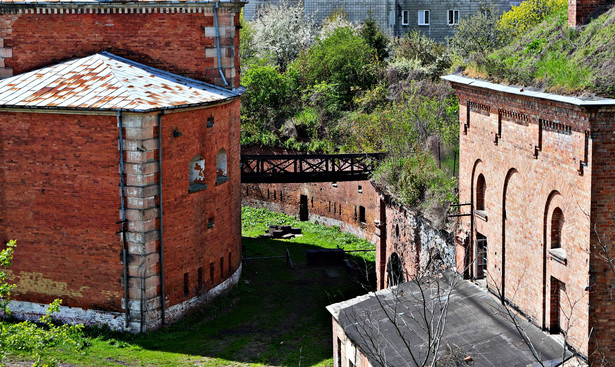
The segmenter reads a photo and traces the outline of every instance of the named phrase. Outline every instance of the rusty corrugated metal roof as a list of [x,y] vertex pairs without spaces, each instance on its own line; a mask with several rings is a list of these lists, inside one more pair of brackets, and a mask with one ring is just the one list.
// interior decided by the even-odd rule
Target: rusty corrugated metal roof
[[18,75],[0,80],[0,108],[40,108],[106,110],[128,110],[142,112],[161,109],[196,106],[238,97],[240,93],[150,67],[104,52]]

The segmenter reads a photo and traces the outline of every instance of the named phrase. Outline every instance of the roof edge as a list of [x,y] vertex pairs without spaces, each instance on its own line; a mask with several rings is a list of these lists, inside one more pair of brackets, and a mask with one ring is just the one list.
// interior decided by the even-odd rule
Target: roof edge
[[10,12],[14,10],[39,8],[72,9],[107,8],[209,8],[213,8],[217,2],[221,8],[243,7],[248,2],[245,0],[221,0],[181,1],[166,0],[164,1],[127,1],[81,0],[39,1],[35,0],[31,1],[4,1],[0,0],[0,13]]
[[464,85],[486,89],[499,92],[542,99],[570,104],[582,107],[590,107],[615,106],[615,99],[601,98],[586,98],[567,96],[533,90],[519,86],[509,86],[471,78],[456,74],[449,74],[449,75],[439,77],[449,82]]

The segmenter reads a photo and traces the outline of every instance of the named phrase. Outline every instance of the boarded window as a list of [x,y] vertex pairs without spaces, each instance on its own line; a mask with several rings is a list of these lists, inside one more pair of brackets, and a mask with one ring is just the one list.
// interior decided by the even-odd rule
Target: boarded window
[[205,160],[201,155],[197,155],[193,157],[189,164],[189,191],[192,192],[198,191],[207,188],[206,182],[205,181],[206,177],[205,172]]
[[220,149],[216,157],[216,184],[219,184],[228,181],[227,174],[227,155],[225,149]]

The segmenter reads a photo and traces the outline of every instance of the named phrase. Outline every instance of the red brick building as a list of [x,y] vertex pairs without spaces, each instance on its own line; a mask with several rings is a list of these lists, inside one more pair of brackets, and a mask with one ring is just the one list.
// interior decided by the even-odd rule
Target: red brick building
[[615,117],[615,99],[586,99],[556,95],[503,86],[458,76],[447,76],[460,100],[460,158],[459,191],[460,203],[471,203],[470,217],[463,218],[458,238],[457,257],[458,270],[477,280],[484,279],[487,288],[517,307],[537,325],[554,334],[562,333],[573,348],[594,362],[604,357],[611,358],[615,352],[615,328],[612,289],[615,284],[615,269],[610,261],[615,258],[614,234]]
[[214,1],[182,2],[150,1],[18,2],[2,1],[0,7],[0,68],[3,78],[0,82],[0,241],[18,240],[11,273],[16,286],[11,307],[15,314],[30,318],[44,311],[43,304],[59,297],[64,301],[59,318],[89,323],[105,323],[114,328],[135,331],[151,330],[175,319],[236,283],[241,271],[240,175],[239,168],[240,106],[238,32],[241,1]]

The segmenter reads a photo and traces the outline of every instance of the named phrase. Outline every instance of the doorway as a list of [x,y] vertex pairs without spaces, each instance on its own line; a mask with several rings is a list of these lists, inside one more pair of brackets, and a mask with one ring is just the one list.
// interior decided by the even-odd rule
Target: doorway
[[476,261],[476,279],[483,279],[486,277],[487,267],[487,238],[483,235],[477,232],[476,247],[477,251],[476,252],[477,256]]
[[300,200],[299,217],[300,221],[308,221],[309,214],[308,203],[308,199],[307,195],[300,195]]

